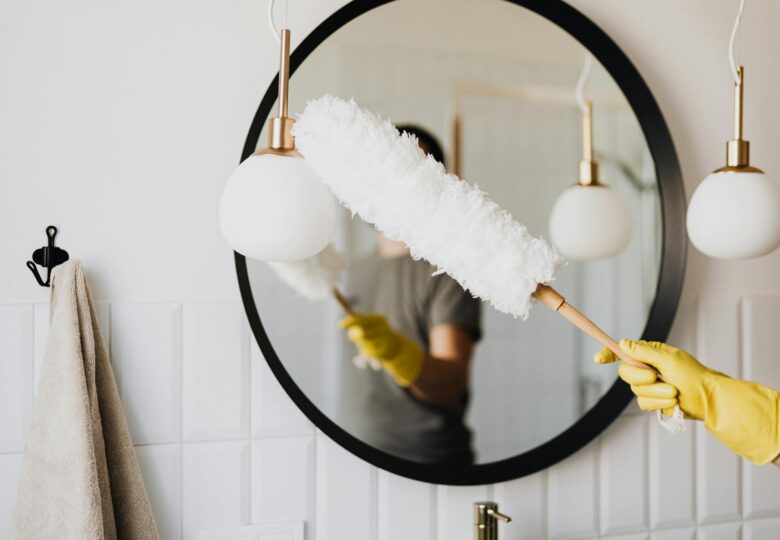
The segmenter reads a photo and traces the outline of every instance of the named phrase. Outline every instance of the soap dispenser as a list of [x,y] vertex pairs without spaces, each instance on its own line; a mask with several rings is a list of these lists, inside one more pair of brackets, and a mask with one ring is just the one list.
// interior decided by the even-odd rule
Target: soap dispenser
[[494,502],[479,502],[474,504],[474,540],[498,540],[498,519],[509,523],[512,519],[498,511],[498,504]]

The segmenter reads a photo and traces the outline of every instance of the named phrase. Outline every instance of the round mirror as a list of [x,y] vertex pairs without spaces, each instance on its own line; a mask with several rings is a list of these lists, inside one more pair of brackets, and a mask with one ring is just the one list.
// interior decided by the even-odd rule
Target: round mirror
[[[582,110],[574,89],[581,79],[582,95],[593,103],[593,147],[602,186],[584,189],[610,189],[630,216],[619,252],[591,260],[571,260],[557,273],[555,286],[611,336],[665,340],[678,301],[685,255],[684,197],[676,155],[663,118],[640,76],[615,44],[586,18],[562,2],[509,2],[497,0],[400,0],[348,4],[314,31],[293,53],[290,111],[302,111],[306,101],[327,93],[354,100],[416,136],[421,147],[465,180],[476,184],[537,236],[549,238],[551,212],[560,195],[577,182],[582,151]],[[346,315],[336,300],[310,302],[283,282],[266,263],[236,257],[240,285],[250,323],[266,360],[288,393],[320,429],[357,455],[392,472],[431,482],[459,484],[494,482],[520,476],[553,464],[586,444],[615,418],[630,399],[613,366],[594,366],[592,356],[600,347],[555,314],[538,305],[526,322],[498,312],[424,261],[414,261],[406,250],[342,208],[333,246],[342,253],[347,264],[338,286],[356,313],[373,314],[381,327],[412,341],[424,356],[424,370],[412,384],[401,384],[387,364],[362,355],[339,323]],[[245,146],[245,158],[265,136],[263,127],[276,98],[276,85],[269,86]],[[577,206],[586,215],[602,207]],[[580,79],[588,54],[593,64]]]

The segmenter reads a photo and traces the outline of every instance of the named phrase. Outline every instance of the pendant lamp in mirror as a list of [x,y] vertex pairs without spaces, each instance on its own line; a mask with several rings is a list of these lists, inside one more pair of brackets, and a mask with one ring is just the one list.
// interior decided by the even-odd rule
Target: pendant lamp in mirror
[[567,259],[580,261],[598,259],[612,256],[622,251],[631,239],[632,225],[626,205],[617,193],[599,181],[598,164],[593,157],[592,132],[592,103],[585,100],[583,118],[583,157],[579,165],[579,182],[565,190],[558,198],[554,204],[550,218],[550,237],[557,250]]

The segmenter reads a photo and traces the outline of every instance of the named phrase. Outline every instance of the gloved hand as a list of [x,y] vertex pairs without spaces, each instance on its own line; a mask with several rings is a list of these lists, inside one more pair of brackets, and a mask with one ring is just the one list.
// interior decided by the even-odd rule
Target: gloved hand
[[[633,341],[623,339],[619,345],[630,357],[654,367],[663,380],[659,381],[655,373],[649,370],[622,363],[619,368],[619,376],[631,385],[631,389],[638,397],[638,405],[645,410],[663,410],[664,414],[670,415],[677,403],[687,417],[704,421],[706,428],[724,444],[740,455],[759,465],[773,461],[780,453],[780,393],[760,384],[732,378],[705,366],[683,350],[658,342]],[[600,364],[615,362],[617,358],[610,350],[602,349],[593,359]]]
[[363,355],[378,360],[384,368],[401,387],[408,387],[417,379],[424,363],[425,354],[421,348],[416,342],[393,329],[382,315],[376,314],[364,314],[356,313],[347,317],[340,322],[339,326],[347,331],[347,336],[356,346]]

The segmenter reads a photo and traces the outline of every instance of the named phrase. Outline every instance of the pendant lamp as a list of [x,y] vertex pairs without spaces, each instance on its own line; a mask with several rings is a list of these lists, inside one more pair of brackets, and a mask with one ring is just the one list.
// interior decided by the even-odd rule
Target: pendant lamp
[[687,219],[687,229],[691,241],[698,250],[711,257],[725,259],[738,259],[759,257],[774,251],[780,244],[780,186],[761,170],[750,165],[749,141],[743,139],[744,67],[735,65],[733,52],[734,38],[738,29],[744,7],[744,0],[742,0],[730,41],[729,53],[734,79],[734,138],[728,141],[726,147],[726,165],[716,170],[702,181],[694,193],[689,204]]
[[599,182],[598,165],[593,156],[592,113],[592,102],[580,99],[582,87],[590,69],[591,58],[588,54],[578,87],[578,100],[583,111],[582,128],[583,157],[579,165],[579,182],[562,193],[556,201],[551,212],[549,229],[552,242],[558,251],[566,258],[572,260],[590,260],[612,256],[622,251],[631,239],[632,225],[628,211],[620,196],[607,186]]
[[[288,117],[288,92],[290,53],[290,29],[283,29],[280,36],[280,54],[278,114],[268,122],[268,146],[254,153],[237,168],[225,186],[220,203],[220,227],[225,240],[237,252],[250,258],[268,261],[297,261],[316,255],[331,241],[335,227],[336,211],[334,199],[329,189],[310,168],[295,148],[295,141],[290,131],[295,121]],[[274,31],[272,16],[273,0],[269,4],[269,20]]]

